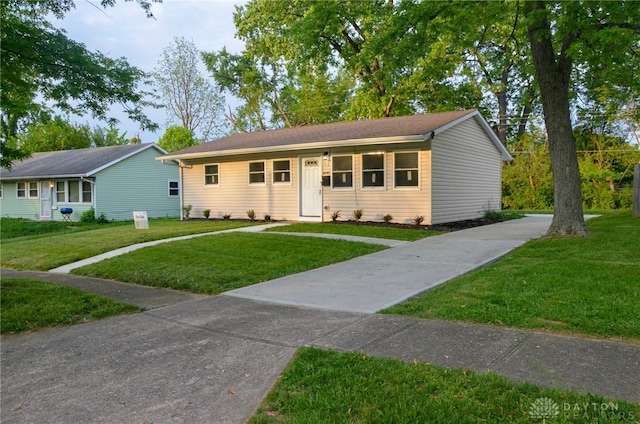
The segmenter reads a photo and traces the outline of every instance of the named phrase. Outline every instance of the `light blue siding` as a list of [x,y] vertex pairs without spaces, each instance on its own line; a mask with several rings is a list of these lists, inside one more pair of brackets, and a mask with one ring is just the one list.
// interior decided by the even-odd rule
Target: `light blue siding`
[[94,199],[97,216],[104,213],[108,220],[133,220],[133,211],[147,211],[148,217],[152,218],[165,217],[180,217],[179,197],[169,197],[168,180],[179,180],[179,167],[166,165],[154,159],[162,153],[154,148],[149,148],[95,174]]
[[2,181],[2,198],[0,201],[0,216],[5,217],[25,218],[27,219],[38,220],[40,217],[40,199],[17,198],[17,182],[11,181]]

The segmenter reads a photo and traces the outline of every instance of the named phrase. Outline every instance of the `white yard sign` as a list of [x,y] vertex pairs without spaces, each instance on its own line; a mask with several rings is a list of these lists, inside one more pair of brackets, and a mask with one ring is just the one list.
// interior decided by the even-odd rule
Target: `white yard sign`
[[135,226],[136,229],[149,229],[148,219],[146,211],[134,211],[133,214]]

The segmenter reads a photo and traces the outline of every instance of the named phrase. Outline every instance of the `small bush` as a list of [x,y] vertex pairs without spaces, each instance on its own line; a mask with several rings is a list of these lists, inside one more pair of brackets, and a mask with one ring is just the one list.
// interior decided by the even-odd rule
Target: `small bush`
[[264,217],[264,221],[266,222],[270,222],[272,220],[271,215],[267,214],[265,214]]
[[253,210],[248,210],[247,213],[247,215],[251,221],[254,221],[256,216],[255,211]]
[[230,219],[232,215],[231,213],[226,213],[223,215],[223,219],[226,220],[230,220]]
[[210,215],[210,209],[204,209],[203,212],[203,216],[206,218],[204,219],[209,219]]
[[359,222],[363,215],[363,211],[362,209],[358,209],[353,211],[353,217],[356,223]]
[[183,212],[184,218],[188,219],[190,216],[191,211],[193,207],[190,203],[189,205],[183,206]]
[[383,221],[386,223],[390,223],[393,219],[392,215],[388,214],[387,214],[383,216]]
[[336,211],[331,214],[331,218],[333,222],[336,222],[337,220],[340,216],[340,211]]
[[413,224],[416,226],[420,226],[424,220],[426,218],[423,216],[417,216],[413,218]]
[[95,211],[96,210],[92,207],[81,214],[80,221],[85,223],[89,223],[96,222]]

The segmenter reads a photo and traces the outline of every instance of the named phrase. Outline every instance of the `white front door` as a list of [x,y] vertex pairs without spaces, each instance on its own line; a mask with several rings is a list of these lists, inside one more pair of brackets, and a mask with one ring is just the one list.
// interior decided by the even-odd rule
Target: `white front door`
[[52,214],[51,192],[50,181],[40,181],[40,220],[45,221],[51,220]]
[[301,170],[301,196],[300,215],[303,217],[322,217],[322,157],[302,157],[300,160],[302,165]]

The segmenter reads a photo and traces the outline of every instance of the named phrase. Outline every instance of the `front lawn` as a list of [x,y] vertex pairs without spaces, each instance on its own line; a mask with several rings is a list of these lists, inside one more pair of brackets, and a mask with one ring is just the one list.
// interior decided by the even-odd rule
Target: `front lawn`
[[460,277],[397,306],[387,309],[385,313],[526,328],[541,329],[603,337],[615,337],[640,340],[640,218],[634,218],[627,209],[588,220],[591,235],[586,238],[543,238],[530,241],[492,265]]
[[342,261],[384,249],[382,246],[356,242],[309,237],[294,237],[278,234],[233,232],[168,243],[146,248],[73,270],[74,274],[111,279],[131,283],[170,288],[198,293],[215,294]]
[[421,363],[408,364],[398,360],[373,358],[359,353],[340,353],[311,348],[301,348],[249,423],[254,424],[277,423],[440,423],[518,423],[529,424],[537,422],[570,423],[636,422],[640,414],[640,406],[591,395],[584,395],[562,390],[543,388],[529,384],[517,384],[495,375],[463,370],[452,370]]
[[125,313],[133,313],[142,311],[139,307],[92,294],[73,288],[36,280],[15,278],[3,278],[0,282],[0,318],[1,326],[0,331],[3,335],[52,327],[74,324],[108,317]]
[[136,230],[133,221],[123,225],[112,226],[108,224],[107,227],[85,231],[57,234],[39,235],[37,239],[32,238],[11,240],[3,240],[0,255],[0,266],[21,270],[47,270],[126,246],[149,241],[192,234],[217,231],[251,225],[247,222],[239,221],[204,220],[182,221],[175,219],[150,220],[148,230]]

